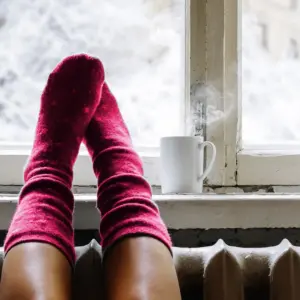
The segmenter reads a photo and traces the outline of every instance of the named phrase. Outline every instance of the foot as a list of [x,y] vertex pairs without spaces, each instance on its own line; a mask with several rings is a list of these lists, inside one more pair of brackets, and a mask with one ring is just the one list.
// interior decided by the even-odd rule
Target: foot
[[48,81],[41,98],[41,104],[32,154],[24,174],[25,181],[41,171],[43,173],[43,167],[55,164],[60,168],[64,168],[70,174],[79,150],[80,145],[87,127],[92,118],[99,103],[104,79],[104,72],[102,64],[99,60],[87,55],[82,54],[68,57],[61,62],[53,71],[50,75]]

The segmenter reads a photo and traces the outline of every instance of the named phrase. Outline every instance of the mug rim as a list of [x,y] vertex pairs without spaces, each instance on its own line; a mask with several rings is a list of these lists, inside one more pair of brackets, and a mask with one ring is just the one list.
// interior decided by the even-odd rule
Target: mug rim
[[179,135],[177,136],[165,136],[160,138],[161,142],[163,140],[178,139],[187,139],[200,140],[204,141],[204,137],[202,136],[182,136],[184,135],[180,136]]

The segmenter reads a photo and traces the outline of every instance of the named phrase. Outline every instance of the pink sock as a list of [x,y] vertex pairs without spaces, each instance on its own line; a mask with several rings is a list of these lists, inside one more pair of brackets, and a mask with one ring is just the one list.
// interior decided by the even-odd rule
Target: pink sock
[[41,98],[41,103],[35,138],[31,155],[24,173],[25,184],[20,194],[18,205],[7,235],[4,247],[6,252],[19,243],[30,242],[39,242],[51,244],[63,252],[72,264],[75,258],[74,251],[72,220],[74,201],[71,190],[73,174],[72,168],[79,151],[80,145],[87,127],[100,101],[104,77],[103,67],[100,61],[85,55],[76,55],[64,59],[54,70],[50,75],[48,81]]
[[161,218],[157,207],[152,200],[151,188],[143,176],[142,162],[132,146],[130,135],[119,110],[116,100],[110,91],[106,83],[104,82],[101,101],[91,122],[87,130],[84,141],[92,157],[93,163],[94,171],[98,179],[98,185],[97,206],[102,216],[100,228],[100,236],[104,250],[118,240],[126,236],[139,235],[143,235],[150,236],[159,240],[163,243],[171,250],[171,241],[166,227]]

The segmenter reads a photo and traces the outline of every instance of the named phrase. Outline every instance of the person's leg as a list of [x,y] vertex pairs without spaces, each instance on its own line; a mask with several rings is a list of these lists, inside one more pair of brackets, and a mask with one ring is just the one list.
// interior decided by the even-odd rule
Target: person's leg
[[45,89],[41,98],[41,104],[34,143],[29,160],[24,172],[25,183],[19,197],[19,202],[8,232],[4,246],[6,254],[4,262],[0,288],[0,300],[33,299],[68,299],[70,295],[70,287],[72,268],[75,258],[73,238],[72,218],[74,202],[71,190],[73,174],[73,166],[79,151],[79,147],[87,127],[100,101],[104,77],[103,67],[99,60],[83,55],[76,55],[66,59],[58,65],[50,75]]
[[171,241],[166,227],[161,218],[157,207],[152,200],[151,188],[143,176],[143,170],[141,160],[132,147],[130,136],[119,110],[116,100],[105,83],[104,83],[101,101],[87,130],[84,141],[93,160],[94,171],[98,179],[98,193],[97,205],[102,217],[100,228],[100,235],[103,248],[105,252],[104,259],[104,271],[107,299],[112,300],[143,299],[156,300],[160,299],[169,300],[180,300],[179,286],[171,253]]
[[8,254],[4,261],[2,276],[0,287],[0,300],[12,300],[25,299],[23,300],[46,299],[65,300],[70,299],[71,269],[69,261],[66,258],[56,247],[46,244],[30,242],[17,245]]
[[171,256],[169,251],[162,243],[155,239],[150,237],[128,237],[115,244],[107,254],[104,263],[107,300],[146,300],[177,300],[181,299],[179,290],[178,281]]

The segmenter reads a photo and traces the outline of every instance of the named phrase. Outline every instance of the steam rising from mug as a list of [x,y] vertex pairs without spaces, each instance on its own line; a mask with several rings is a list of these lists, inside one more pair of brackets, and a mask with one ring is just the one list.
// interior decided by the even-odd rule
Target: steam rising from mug
[[[191,98],[191,114],[186,121],[187,135],[201,135],[201,128],[205,127],[209,127],[211,132],[218,130],[224,121],[229,117],[233,110],[233,97],[232,93],[227,93],[223,96],[217,88],[217,84],[207,83],[209,84],[199,84],[192,87]],[[224,97],[226,97],[227,104],[226,107],[226,111],[224,111]]]

